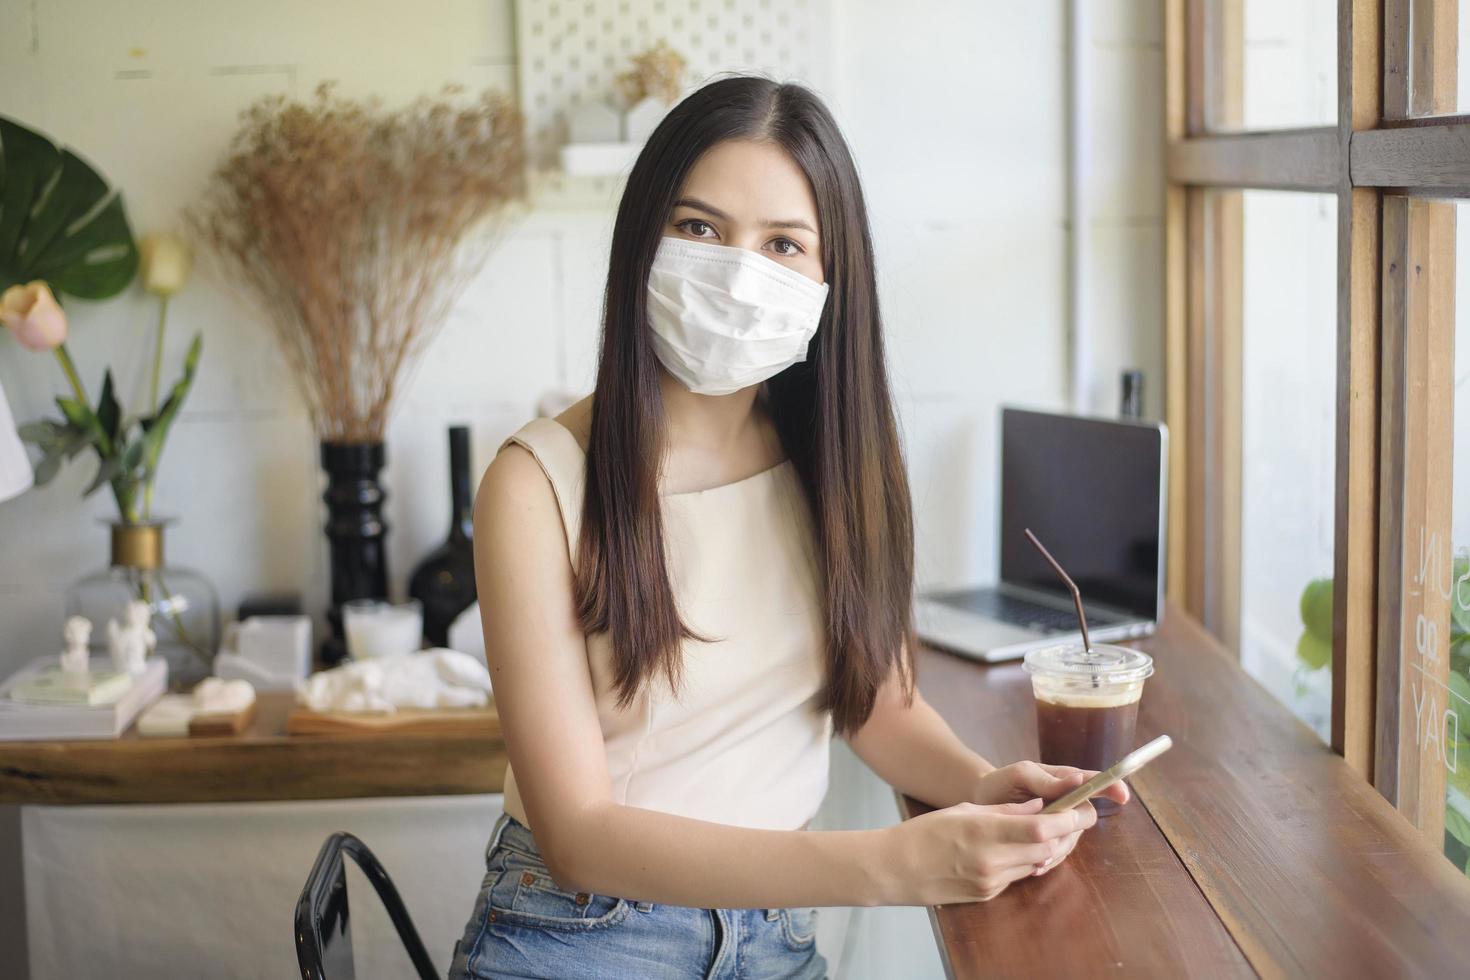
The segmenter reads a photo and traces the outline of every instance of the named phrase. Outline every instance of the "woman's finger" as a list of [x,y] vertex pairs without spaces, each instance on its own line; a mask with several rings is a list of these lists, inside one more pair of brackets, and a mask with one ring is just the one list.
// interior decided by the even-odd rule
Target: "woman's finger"
[[997,865],[1006,870],[1018,868],[1028,871],[1042,864],[1053,863],[1063,855],[1064,838],[1040,843],[1003,845],[996,849]]
[[[1073,781],[1066,787],[1069,791],[1097,774],[1096,771],[1067,766],[1040,764],[1042,769],[1058,779]],[[1124,782],[1120,780],[1097,795],[1104,796],[1120,804],[1126,804],[1131,797],[1131,792]],[[1048,798],[1056,798],[1061,793]]]
[[1055,799],[1080,786],[1087,777],[1083,771],[1073,767],[1049,766],[1038,764],[1021,764],[1016,771],[1016,784],[1031,794],[1050,800]]
[[1096,771],[1081,769],[1077,767],[1060,765],[1038,764],[1043,769],[1057,778],[1068,778],[1081,774],[1084,780],[1094,775]]
[[1061,864],[1071,852],[1080,838],[1082,832],[1078,831],[1063,840],[1057,848],[1056,853],[1035,865],[1033,872],[1036,876],[1043,875]]
[[993,890],[987,897],[993,897],[999,894],[1013,882],[1032,876],[1034,869],[1034,863],[1026,863],[1003,869],[995,872],[989,877]]
[[1096,822],[1096,814],[1090,804],[1085,802],[1075,808],[1055,814],[1018,815],[1009,823],[1007,840],[1018,843],[1047,841],[1065,837],[1075,832],[1089,828]]
[[1045,804],[1044,800],[1036,796],[1023,802],[1017,802],[991,805],[986,808],[992,812],[1009,815],[1034,815],[1039,813]]

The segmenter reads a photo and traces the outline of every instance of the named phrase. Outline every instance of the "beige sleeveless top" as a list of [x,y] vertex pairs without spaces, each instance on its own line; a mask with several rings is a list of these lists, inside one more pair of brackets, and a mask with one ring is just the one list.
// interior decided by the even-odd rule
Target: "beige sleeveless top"
[[[824,679],[825,629],[811,521],[794,465],[788,460],[752,476],[708,490],[662,495],[665,547],[674,596],[685,622],[712,642],[684,640],[682,691],[674,695],[662,673],[655,674],[626,709],[616,707],[609,637],[602,633],[586,634],[586,648],[614,797],[617,802],[726,824],[769,829],[801,829],[813,817],[827,790],[832,715],[815,707]],[[579,537],[586,456],[570,431],[552,418],[537,418],[506,439],[529,449],[553,485],[573,563]],[[506,770],[505,809],[528,826],[513,770]]]

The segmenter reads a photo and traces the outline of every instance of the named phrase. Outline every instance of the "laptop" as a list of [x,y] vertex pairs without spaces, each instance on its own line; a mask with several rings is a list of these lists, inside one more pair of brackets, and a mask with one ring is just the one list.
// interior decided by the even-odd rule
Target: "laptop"
[[1167,485],[1167,428],[1161,423],[1129,419],[1109,420],[1004,408],[1001,415],[998,585],[988,587],[930,592],[916,597],[915,625],[924,642],[987,662],[1018,658],[1032,648],[1082,640],[1069,590],[1022,533],[1029,527],[1075,581],[1082,595],[1090,636],[1094,642],[1116,641],[1152,634],[1163,613]]

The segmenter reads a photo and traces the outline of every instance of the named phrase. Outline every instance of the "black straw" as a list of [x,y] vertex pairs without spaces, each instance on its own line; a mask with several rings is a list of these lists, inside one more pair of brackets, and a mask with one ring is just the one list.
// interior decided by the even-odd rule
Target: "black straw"
[[1091,645],[1079,589],[1067,573],[1031,531],[1028,527],[1024,532],[1026,536],[1066,584],[1073,598],[1084,644],[1084,653],[1091,653]]

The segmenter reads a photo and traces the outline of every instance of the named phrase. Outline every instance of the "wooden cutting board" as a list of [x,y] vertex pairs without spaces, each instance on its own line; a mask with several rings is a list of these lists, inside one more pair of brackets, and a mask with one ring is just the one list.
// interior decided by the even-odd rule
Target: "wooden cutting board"
[[482,708],[460,709],[402,709],[392,713],[370,712],[318,712],[299,706],[292,709],[286,720],[286,733],[293,735],[319,735],[360,733],[446,735],[459,734],[500,735],[498,715],[493,705]]

